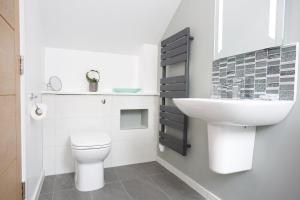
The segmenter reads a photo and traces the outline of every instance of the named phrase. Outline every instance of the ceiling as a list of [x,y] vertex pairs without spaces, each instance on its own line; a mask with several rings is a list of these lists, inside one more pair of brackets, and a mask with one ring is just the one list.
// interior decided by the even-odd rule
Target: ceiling
[[95,51],[104,51],[109,52],[133,54],[137,52],[143,43],[157,44],[160,40],[179,5],[182,0],[48,0],[46,1],[40,1],[42,8],[43,17],[42,19],[46,45],[51,47]]

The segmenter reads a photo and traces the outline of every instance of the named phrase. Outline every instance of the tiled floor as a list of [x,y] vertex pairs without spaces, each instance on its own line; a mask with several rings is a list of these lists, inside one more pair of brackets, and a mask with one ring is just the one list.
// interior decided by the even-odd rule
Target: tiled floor
[[156,162],[148,162],[150,163],[145,163],[111,168],[105,169],[105,179],[106,183],[105,187],[99,190],[90,192],[80,192],[75,189],[73,176],[75,174],[66,174],[54,176],[47,176],[44,181],[39,200],[204,200],[205,198],[200,195],[179,179]]

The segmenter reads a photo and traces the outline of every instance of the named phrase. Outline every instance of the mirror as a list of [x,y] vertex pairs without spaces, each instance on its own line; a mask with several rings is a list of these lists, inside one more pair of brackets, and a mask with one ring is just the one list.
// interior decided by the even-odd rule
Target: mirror
[[214,58],[216,59],[220,58],[270,47],[280,45],[282,44],[284,29],[284,8],[285,0],[216,0],[215,15],[215,32],[214,39],[215,43]]
[[49,79],[49,81],[47,85],[47,89],[49,90],[56,91],[60,91],[62,88],[62,83],[60,78],[56,76],[51,76]]

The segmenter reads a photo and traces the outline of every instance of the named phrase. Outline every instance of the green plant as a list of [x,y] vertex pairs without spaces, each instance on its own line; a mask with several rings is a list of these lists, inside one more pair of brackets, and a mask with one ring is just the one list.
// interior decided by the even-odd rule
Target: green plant
[[100,73],[96,70],[91,70],[86,73],[86,78],[88,82],[93,83],[98,83],[100,79]]

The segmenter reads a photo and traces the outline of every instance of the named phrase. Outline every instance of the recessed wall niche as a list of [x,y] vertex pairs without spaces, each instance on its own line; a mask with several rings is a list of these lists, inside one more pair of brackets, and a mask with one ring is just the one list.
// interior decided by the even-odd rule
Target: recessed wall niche
[[120,110],[120,128],[121,130],[140,129],[147,129],[148,127],[148,109],[123,109],[125,110]]

